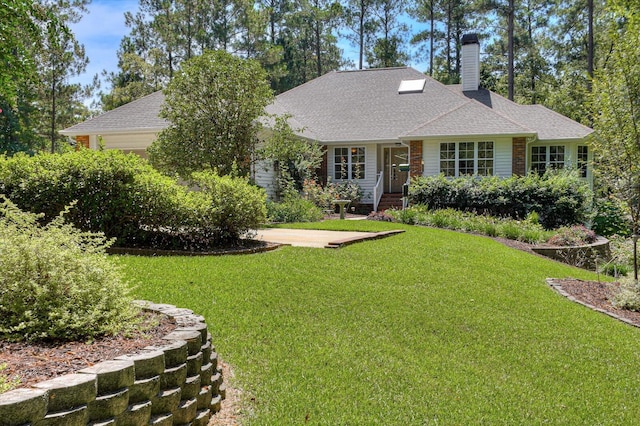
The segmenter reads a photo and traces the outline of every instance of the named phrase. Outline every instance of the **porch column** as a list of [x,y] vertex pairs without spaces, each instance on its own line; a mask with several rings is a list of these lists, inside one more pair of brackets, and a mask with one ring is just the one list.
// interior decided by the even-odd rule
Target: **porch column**
[[410,166],[410,176],[422,176],[423,172],[423,141],[410,141],[410,146],[409,150],[410,160],[409,162]]
[[526,138],[524,137],[512,138],[512,175],[524,176],[526,173]]

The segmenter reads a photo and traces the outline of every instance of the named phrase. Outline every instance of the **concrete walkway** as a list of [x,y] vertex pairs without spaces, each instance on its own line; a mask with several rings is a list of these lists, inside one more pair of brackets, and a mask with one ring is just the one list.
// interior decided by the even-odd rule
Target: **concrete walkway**
[[338,248],[342,246],[365,240],[381,238],[403,232],[403,230],[397,230],[382,232],[358,232],[336,231],[297,229],[273,228],[258,230],[255,240],[304,247],[329,248]]

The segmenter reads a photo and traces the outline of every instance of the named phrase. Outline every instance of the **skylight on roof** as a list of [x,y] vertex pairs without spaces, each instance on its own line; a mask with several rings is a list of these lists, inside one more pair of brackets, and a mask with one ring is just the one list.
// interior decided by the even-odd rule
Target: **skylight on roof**
[[427,79],[417,79],[415,80],[405,80],[401,81],[398,91],[399,94],[410,93],[419,93],[423,91]]

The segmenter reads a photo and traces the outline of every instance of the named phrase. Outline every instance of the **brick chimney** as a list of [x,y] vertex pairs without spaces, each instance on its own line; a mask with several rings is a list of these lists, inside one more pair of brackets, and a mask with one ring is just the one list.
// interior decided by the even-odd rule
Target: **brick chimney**
[[476,33],[462,35],[462,61],[461,65],[462,69],[462,87],[463,91],[475,91],[479,89],[480,77],[480,46],[477,33]]

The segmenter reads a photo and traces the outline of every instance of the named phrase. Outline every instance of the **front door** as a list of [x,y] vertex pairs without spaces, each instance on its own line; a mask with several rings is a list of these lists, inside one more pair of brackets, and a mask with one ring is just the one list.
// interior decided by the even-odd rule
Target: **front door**
[[408,171],[401,171],[399,165],[408,163],[408,147],[391,147],[389,148],[385,148],[384,154],[385,166],[385,192],[394,193],[398,193],[402,192],[402,187],[408,177]]

